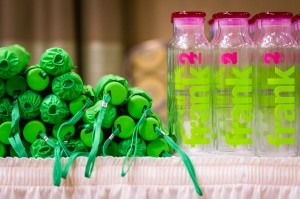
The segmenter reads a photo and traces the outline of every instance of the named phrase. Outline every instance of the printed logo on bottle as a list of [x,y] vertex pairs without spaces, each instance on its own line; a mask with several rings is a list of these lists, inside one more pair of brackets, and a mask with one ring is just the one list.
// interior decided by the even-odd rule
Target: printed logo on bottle
[[181,53],[178,58],[179,63],[182,64],[187,64],[187,62],[190,64],[195,64],[195,59],[197,62],[196,64],[201,64],[202,62],[202,54],[200,53],[196,54],[193,52],[188,53],[190,54],[185,53]]
[[272,61],[274,64],[278,64],[279,62],[279,52],[274,52],[273,54],[271,53],[266,53],[264,56],[264,62],[267,64],[271,64]]
[[264,56],[264,60],[265,64],[270,65],[274,65],[274,72],[275,76],[267,79],[267,83],[274,88],[273,91],[275,103],[274,112],[275,119],[274,123],[275,131],[272,135],[268,135],[268,142],[278,147],[282,145],[293,144],[297,143],[293,135],[296,131],[294,126],[296,113],[295,112],[295,66],[287,67],[283,67],[278,64],[285,60],[285,55],[278,52],[273,53],[266,53]]
[[[190,53],[182,53],[178,56],[178,60],[181,65],[180,65],[175,69],[174,73],[176,97],[176,101],[178,109],[178,122],[180,125],[180,134],[183,142],[194,147],[200,144],[210,144],[211,140],[211,126],[210,128],[211,120],[211,111],[210,80],[210,75],[211,71],[210,66],[201,66],[194,67],[194,65],[202,64],[202,54],[200,53],[188,52]],[[187,116],[190,118],[190,121],[184,121]]]
[[228,99],[232,99],[230,102],[231,110],[232,124],[230,129],[225,129],[225,140],[227,144],[231,145],[236,148],[239,145],[252,144],[252,119],[253,115],[252,88],[253,83],[252,78],[252,74],[253,70],[252,66],[248,66],[244,67],[238,66],[238,57],[237,51],[232,53],[225,53],[221,55],[221,62],[226,65],[227,64],[237,65],[228,69],[220,69],[226,73],[218,77],[220,82],[224,81],[225,88],[230,88],[231,92],[231,97],[229,98],[225,95],[220,95],[219,99],[220,99],[226,102]]
[[226,53],[222,54],[221,59],[222,63],[225,64],[235,64],[233,65],[237,64],[237,52],[232,52],[234,53]]

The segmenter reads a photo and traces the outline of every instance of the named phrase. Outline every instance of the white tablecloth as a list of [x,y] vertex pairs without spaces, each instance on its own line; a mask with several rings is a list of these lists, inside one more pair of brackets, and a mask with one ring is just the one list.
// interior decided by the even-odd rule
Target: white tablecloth
[[[101,157],[97,157],[94,170],[90,179],[84,177],[85,165],[88,158],[80,157],[71,168],[67,179],[62,181],[61,187],[54,186],[52,182],[53,159],[34,159],[4,158],[0,159],[0,198],[6,199],[21,198],[25,199],[46,198],[56,199],[57,198],[76,198],[80,199],[97,198],[117,198],[134,199],[151,198],[155,199],[164,198],[180,199],[189,198],[201,198],[196,193],[187,171],[183,163],[179,157],[163,158],[137,158],[132,166],[130,171],[125,177],[121,177],[121,171],[123,158]],[[196,171],[198,181],[203,192],[203,198],[253,198],[257,199],[264,198],[290,198],[294,199],[300,197],[300,158],[274,158],[242,157],[207,156],[203,157],[190,157],[193,163]]]

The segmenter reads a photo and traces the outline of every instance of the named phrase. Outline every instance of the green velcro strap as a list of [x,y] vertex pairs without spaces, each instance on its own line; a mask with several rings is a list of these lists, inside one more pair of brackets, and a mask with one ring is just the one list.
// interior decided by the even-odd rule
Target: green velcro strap
[[68,156],[70,156],[71,153],[70,152],[65,146],[62,140],[60,135],[62,128],[67,127],[65,126],[75,125],[82,117],[86,109],[91,106],[93,102],[89,99],[88,98],[85,104],[81,109],[81,110],[76,113],[72,118],[62,124],[59,128],[57,132],[57,138],[61,147],[62,148],[64,153]]
[[12,147],[18,156],[19,157],[28,157],[28,156],[25,150],[25,147],[24,147],[20,137],[19,133],[18,133],[13,136],[9,137],[8,139]]
[[[147,115],[149,115],[151,112],[150,108],[144,111],[144,113],[138,122],[134,130],[134,132],[132,136],[132,141],[125,158],[122,164],[122,169],[121,176],[123,177],[129,172],[130,168],[132,165],[136,157],[138,141],[138,130],[141,125],[145,122]],[[126,167],[127,165],[127,169]]]
[[61,153],[60,146],[61,145],[56,145],[55,150],[54,148],[54,153],[55,159],[53,169],[53,184],[56,186],[60,186],[61,182],[62,172],[62,165],[60,160],[62,155]]
[[94,167],[94,163],[96,158],[99,147],[100,141],[101,128],[102,124],[105,114],[107,106],[111,99],[111,97],[108,93],[103,96],[103,100],[102,107],[100,110],[95,122],[94,123],[93,133],[92,138],[93,142],[92,143],[92,147],[88,157],[88,160],[86,166],[85,173],[85,177],[91,178],[90,177]]
[[[77,112],[71,119],[64,123],[60,126],[57,132],[57,137],[59,144],[58,143],[55,147],[54,156],[55,154],[55,161],[53,171],[53,181],[54,185],[59,186],[60,186],[61,182],[62,174],[62,165],[60,160],[62,156],[62,153],[65,153],[68,157],[69,155],[70,157],[71,153],[67,148],[63,142],[60,138],[60,133],[62,128],[66,126],[73,125],[77,122],[78,122],[80,118],[82,118],[84,112],[88,107],[92,105],[92,101],[91,100],[87,100],[85,104],[80,111]],[[61,148],[63,149],[61,152]],[[69,168],[71,166],[70,164]]]
[[76,160],[77,157],[81,156],[88,157],[89,153],[85,152],[74,152],[76,153],[72,153],[72,154],[68,159],[63,169],[62,170],[62,175],[61,177],[65,179],[66,179],[67,176],[70,168],[75,160]]
[[39,135],[46,143],[54,149],[55,149],[55,148],[57,145],[58,144],[53,141],[54,140],[49,139],[45,132],[40,132]]
[[19,107],[17,97],[15,97],[15,99],[13,103],[12,118],[11,132],[10,133],[9,141],[11,145],[19,157],[28,157],[28,154],[27,154],[20,137],[20,130],[19,126],[20,116]]
[[192,179],[195,189],[198,195],[202,196],[202,192],[199,186],[196,178],[196,174],[192,163],[190,159],[184,151],[168,136],[159,128],[157,127],[155,127],[155,132],[164,138],[164,139],[173,149],[177,151],[177,152],[180,156],[187,169],[191,179]]
[[109,145],[114,138],[114,137],[120,133],[120,129],[118,128],[116,128],[113,132],[106,140],[103,145],[103,155],[106,156],[107,156],[106,152]]

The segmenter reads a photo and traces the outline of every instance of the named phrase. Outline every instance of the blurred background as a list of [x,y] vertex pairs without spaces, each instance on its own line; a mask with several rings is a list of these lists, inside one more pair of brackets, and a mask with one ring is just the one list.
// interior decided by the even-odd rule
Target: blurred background
[[103,75],[111,73],[126,77],[130,82],[132,86],[138,86],[149,92],[153,99],[154,110],[165,120],[166,116],[166,99],[167,53],[167,44],[172,36],[172,25],[170,21],[170,14],[175,11],[201,11],[206,12],[205,33],[209,39],[209,30],[207,22],[214,13],[226,11],[247,11],[253,15],[260,12],[269,11],[289,11],[295,14],[300,13],[300,0],[253,0],[249,1],[243,0],[129,0],[0,0],[0,47],[16,43],[23,45],[31,54],[30,64],[37,64],[41,55],[49,47],[60,47],[66,50],[71,56],[85,84],[96,86],[97,82]]

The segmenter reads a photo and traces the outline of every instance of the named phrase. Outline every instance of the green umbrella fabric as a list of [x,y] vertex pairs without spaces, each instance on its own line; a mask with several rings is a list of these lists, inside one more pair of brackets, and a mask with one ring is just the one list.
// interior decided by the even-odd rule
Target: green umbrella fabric
[[3,79],[7,79],[12,77],[20,73],[25,67],[27,65],[30,58],[30,54],[27,52],[25,48],[19,45],[15,44],[10,46],[2,47],[0,49],[0,78]]
[[72,139],[66,144],[66,148],[72,153],[79,152],[88,152],[88,148],[83,144],[81,140],[77,139]]
[[81,94],[86,96],[90,98],[94,103],[95,99],[95,92],[94,88],[90,85],[85,85],[84,84],[83,89]]
[[[118,148],[118,152],[120,156],[126,156],[127,153],[129,149],[132,142],[132,139],[124,139],[126,140],[122,140],[119,144]],[[138,139],[137,143],[136,156],[146,156],[146,144],[144,140],[140,138],[136,138]],[[132,153],[131,155],[133,155]]]
[[32,119],[36,117],[40,114],[40,107],[42,103],[43,100],[40,94],[31,90],[28,90],[24,92],[18,97],[19,104],[20,116],[23,119]]
[[83,89],[83,82],[80,76],[74,72],[69,72],[54,78],[52,82],[52,90],[54,94],[61,98],[65,100],[71,100],[79,96],[81,93]]
[[0,123],[6,122],[7,121],[11,121],[11,117],[13,106],[13,102],[11,98],[1,98],[0,101]]
[[[85,123],[92,124],[94,123],[97,116],[102,107],[103,100],[100,100],[96,102],[94,106],[91,107],[86,110],[84,116],[83,115],[83,120]],[[117,116],[117,109],[115,106],[108,104],[107,107],[102,125],[103,128],[110,128],[112,125]]]
[[49,48],[51,49],[47,49],[42,55],[40,59],[40,65],[42,69],[48,73],[53,76],[58,76],[70,71],[74,67],[73,62],[71,58],[68,53],[64,50],[60,48]]
[[0,98],[1,98],[5,95],[6,91],[5,83],[4,83],[3,79],[0,79]]
[[45,122],[52,124],[56,124],[61,123],[69,116],[70,112],[66,103],[66,102],[55,95],[53,94],[48,94],[50,95],[46,96],[42,102],[41,107],[40,106],[41,119]]
[[54,149],[50,146],[49,146],[45,140],[41,139],[38,139],[32,143],[30,147],[30,152],[32,157],[35,158],[41,158],[54,157]]

